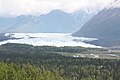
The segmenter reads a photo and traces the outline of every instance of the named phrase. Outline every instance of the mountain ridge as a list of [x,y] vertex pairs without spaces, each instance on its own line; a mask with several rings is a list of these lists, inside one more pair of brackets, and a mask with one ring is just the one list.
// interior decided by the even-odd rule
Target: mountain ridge
[[28,15],[23,15],[12,18],[10,17],[3,18],[5,17],[0,17],[0,32],[72,32],[77,30],[86,22],[94,15],[94,13],[92,14],[88,14],[88,13],[84,11],[80,11],[75,13],[69,14],[71,13],[66,13],[62,11],[58,10],[55,10],[45,15],[36,16]]
[[78,31],[75,33],[73,33],[73,36],[88,37],[98,38],[100,40],[91,42],[90,43],[96,44],[94,45],[106,46],[112,46],[119,45],[120,43],[120,35],[119,37],[120,33],[120,8],[110,8],[108,9],[104,9],[101,11],[90,20]]

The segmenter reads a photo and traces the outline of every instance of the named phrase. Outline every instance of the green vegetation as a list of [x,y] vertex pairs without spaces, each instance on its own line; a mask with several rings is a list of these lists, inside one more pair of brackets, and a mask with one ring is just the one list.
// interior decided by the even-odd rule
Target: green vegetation
[[[73,53],[82,53],[85,51],[91,50],[93,49],[88,48],[74,47],[51,47],[47,46],[37,47],[29,45],[15,44],[6,44],[1,46],[0,47],[0,80],[119,80],[120,78],[120,60],[118,59],[101,59],[83,58],[75,58],[75,57],[60,55],[64,53],[70,54]],[[106,51],[103,49],[95,49],[93,50],[99,51]]]
[[48,70],[43,69],[39,67],[33,66],[29,64],[23,65],[21,65],[17,64],[19,65],[14,64],[10,63],[12,64],[3,63],[5,62],[0,62],[0,80],[64,80],[61,76],[59,70],[55,70],[52,72]]

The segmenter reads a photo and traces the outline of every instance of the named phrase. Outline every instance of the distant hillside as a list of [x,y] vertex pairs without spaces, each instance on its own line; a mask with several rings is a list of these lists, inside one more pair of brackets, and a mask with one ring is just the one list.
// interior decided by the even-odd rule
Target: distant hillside
[[77,36],[88,37],[98,38],[100,40],[96,41],[90,43],[93,43],[97,45],[106,46],[112,46],[119,45],[120,43],[120,8],[110,8],[108,9],[104,9],[101,11],[95,16],[90,20],[77,32],[73,34],[73,36]]
[[45,15],[36,16],[28,15],[23,15],[15,17],[0,17],[0,32],[71,32],[76,31],[86,22],[95,14],[88,14],[88,13],[84,11],[80,11],[73,13],[69,14],[71,13],[66,13],[62,11],[58,10],[55,10]]

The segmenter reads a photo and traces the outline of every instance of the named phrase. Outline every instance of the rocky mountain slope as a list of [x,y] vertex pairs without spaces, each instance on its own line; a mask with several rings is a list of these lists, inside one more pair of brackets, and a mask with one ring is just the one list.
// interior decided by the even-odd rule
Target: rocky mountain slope
[[110,5],[112,6],[108,8],[106,8],[101,11],[90,20],[77,32],[73,34],[73,36],[88,37],[98,38],[99,40],[92,42],[90,43],[93,43],[97,45],[106,46],[113,46],[120,45],[120,9],[117,4],[116,8],[114,5]]

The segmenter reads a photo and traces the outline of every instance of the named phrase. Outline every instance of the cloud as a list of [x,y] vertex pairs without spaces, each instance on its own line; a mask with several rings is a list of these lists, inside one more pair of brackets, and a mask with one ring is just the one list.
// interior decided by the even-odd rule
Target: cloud
[[120,8],[120,1],[119,0],[115,0],[114,3],[113,3],[109,6],[107,7],[110,8]]
[[64,11],[68,13],[72,13],[79,10],[84,10],[88,9],[92,10],[101,9],[105,7],[105,6],[109,4],[113,1],[115,0],[0,0],[0,16],[11,16],[26,15],[35,15],[46,14],[53,10],[59,9],[60,10]]

